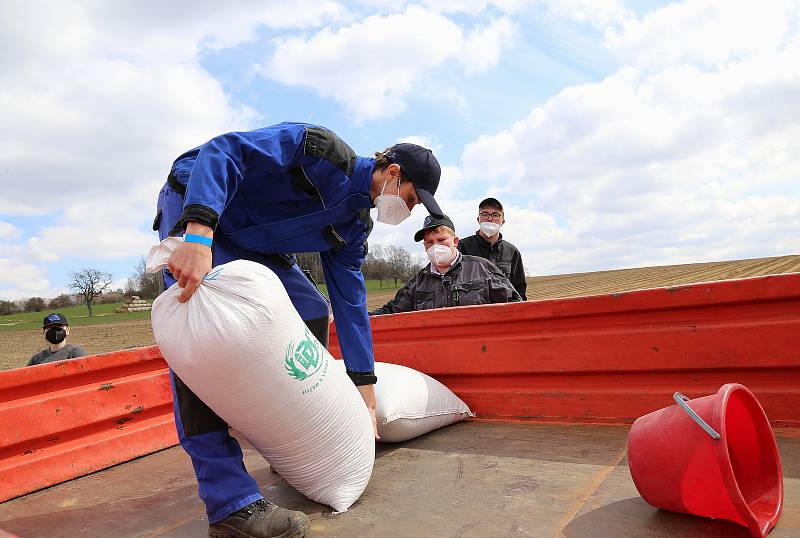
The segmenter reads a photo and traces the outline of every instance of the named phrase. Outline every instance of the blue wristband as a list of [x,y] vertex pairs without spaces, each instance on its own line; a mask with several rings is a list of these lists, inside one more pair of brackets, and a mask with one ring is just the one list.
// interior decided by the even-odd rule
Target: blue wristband
[[184,241],[188,243],[198,243],[210,247],[212,246],[212,238],[199,235],[195,234],[184,234]]

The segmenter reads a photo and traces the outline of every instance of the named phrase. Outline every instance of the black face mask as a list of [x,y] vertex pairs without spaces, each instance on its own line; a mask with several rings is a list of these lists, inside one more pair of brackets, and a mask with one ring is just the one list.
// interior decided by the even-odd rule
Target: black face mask
[[53,344],[59,344],[65,340],[66,336],[66,330],[63,328],[52,328],[46,331],[45,336],[47,341]]

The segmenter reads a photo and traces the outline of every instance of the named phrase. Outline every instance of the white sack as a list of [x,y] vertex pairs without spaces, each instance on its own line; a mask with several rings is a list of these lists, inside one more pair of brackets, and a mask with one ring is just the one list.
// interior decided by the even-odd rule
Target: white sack
[[[381,442],[399,442],[408,440],[475,415],[464,402],[442,383],[423,373],[405,366],[388,363],[375,362],[375,371],[378,381],[375,387],[377,404],[376,409],[377,427]],[[337,361],[337,365],[344,371],[343,361]]]
[[[153,302],[152,323],[155,338],[167,363],[191,390],[232,427],[243,434],[289,484],[314,501],[328,505],[337,511],[344,511],[359,498],[368,483],[374,463],[375,446],[370,416],[362,398],[344,370],[333,366],[334,360],[309,331],[297,313],[278,277],[266,267],[250,261],[234,261],[217,267],[207,276],[188,302],[181,304],[177,298],[181,290],[176,283]],[[150,263],[148,270],[155,269],[159,263]]]

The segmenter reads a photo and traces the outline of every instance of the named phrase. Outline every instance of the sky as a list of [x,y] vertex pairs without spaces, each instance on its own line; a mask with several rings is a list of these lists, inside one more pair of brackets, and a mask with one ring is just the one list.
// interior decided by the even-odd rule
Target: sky
[[[109,272],[123,289],[136,264],[158,239],[152,228],[157,195],[175,157],[222,132],[251,129],[286,121],[309,122],[331,128],[361,156],[409,140],[432,148],[444,169],[436,197],[462,237],[476,233],[478,201],[492,195],[505,205],[503,237],[520,249],[529,276],[798,254],[800,240],[800,2],[732,0],[639,1],[603,0],[234,1],[73,1],[0,0],[0,299],[55,296],[66,291],[71,273],[87,267]],[[369,242],[423,252],[412,236],[426,216],[421,205],[398,227],[377,223]]]

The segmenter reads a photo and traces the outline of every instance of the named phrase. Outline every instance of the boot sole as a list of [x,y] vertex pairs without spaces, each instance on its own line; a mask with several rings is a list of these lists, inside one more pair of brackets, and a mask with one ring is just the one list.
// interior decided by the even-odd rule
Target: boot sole
[[[211,538],[253,538],[253,535],[245,533],[232,527],[229,527],[224,529],[215,529],[209,528],[208,535]],[[298,527],[293,527],[279,535],[274,536],[273,538],[303,538],[307,537],[310,529],[310,523],[307,519]]]

